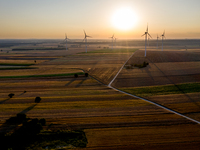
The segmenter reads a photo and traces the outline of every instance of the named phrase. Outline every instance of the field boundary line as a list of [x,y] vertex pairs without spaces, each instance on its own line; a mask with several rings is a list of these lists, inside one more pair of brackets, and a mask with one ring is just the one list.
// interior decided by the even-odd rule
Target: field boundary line
[[196,120],[186,116],[173,110],[163,106],[159,104],[143,98],[141,97],[139,97],[135,95],[133,95],[129,93],[122,91],[111,86],[107,86],[110,88],[114,90],[122,93],[133,97],[136,98],[140,99],[152,104],[168,111],[175,114],[185,118],[198,124],[200,124],[200,122]]
[[114,90],[122,93],[133,97],[136,98],[143,100],[149,103],[159,107],[170,112],[182,117],[187,119],[198,124],[200,124],[200,122],[196,120],[186,116],[173,110],[163,106],[159,104],[149,100],[145,99],[141,97],[139,97],[135,95],[122,91],[111,86],[111,85],[117,77],[121,71],[124,67],[125,65],[130,59],[134,54],[134,52],[129,58],[123,65],[113,79],[107,86],[108,87]]
[[126,61],[120,69],[112,80],[108,85],[108,87],[111,87],[111,85],[117,77],[121,71],[124,67],[125,65],[130,59],[133,55],[134,55],[135,51]]

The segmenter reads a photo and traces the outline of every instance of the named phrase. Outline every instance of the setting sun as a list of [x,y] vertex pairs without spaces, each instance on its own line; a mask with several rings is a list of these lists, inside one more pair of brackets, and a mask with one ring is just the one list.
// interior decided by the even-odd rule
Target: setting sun
[[137,21],[137,18],[135,14],[131,8],[122,8],[120,9],[119,9],[113,14],[112,19],[112,23],[115,28],[122,30],[128,30],[134,27]]

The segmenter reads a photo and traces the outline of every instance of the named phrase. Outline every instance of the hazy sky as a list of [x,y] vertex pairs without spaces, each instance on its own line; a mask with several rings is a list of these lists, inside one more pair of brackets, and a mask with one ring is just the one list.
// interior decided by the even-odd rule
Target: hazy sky
[[[31,38],[50,38],[59,39],[64,38],[66,32],[69,38],[83,38],[83,29],[91,36],[94,38],[109,38],[114,33],[119,40],[121,38],[142,39],[141,35],[146,31],[147,22],[149,26],[149,32],[155,40],[157,35],[161,35],[164,30],[166,31],[166,38],[196,38],[200,39],[200,0],[0,0],[0,18],[1,22],[0,29],[0,39]],[[126,8],[131,9],[134,15],[128,16],[130,20],[134,20],[134,24],[129,30],[122,30],[117,28],[112,21],[115,14],[122,8]]]

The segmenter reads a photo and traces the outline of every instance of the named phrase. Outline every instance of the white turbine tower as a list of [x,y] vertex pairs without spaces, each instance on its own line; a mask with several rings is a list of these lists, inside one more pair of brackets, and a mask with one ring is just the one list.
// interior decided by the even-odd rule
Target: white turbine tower
[[112,51],[113,49],[113,43],[115,36],[114,38],[114,33],[112,37],[108,37],[111,38],[112,38]]
[[87,37],[91,37],[92,36],[88,36],[85,31],[84,29],[85,38],[84,36],[83,42],[84,40],[85,42],[85,48],[87,54]]
[[158,48],[158,41],[159,37],[157,33],[157,50]]
[[149,45],[149,41],[150,37],[148,35],[148,47]]
[[162,52],[163,50],[163,38],[165,38],[165,30],[161,36],[162,36]]
[[64,41],[66,42],[66,51],[68,49],[67,46],[67,40],[69,40],[67,37],[66,33],[65,32],[65,37]]
[[142,36],[146,35],[145,36],[145,58],[146,56],[146,52],[147,40],[148,36],[150,36],[152,38],[150,34],[148,32],[148,25],[147,23],[147,27],[146,31]]

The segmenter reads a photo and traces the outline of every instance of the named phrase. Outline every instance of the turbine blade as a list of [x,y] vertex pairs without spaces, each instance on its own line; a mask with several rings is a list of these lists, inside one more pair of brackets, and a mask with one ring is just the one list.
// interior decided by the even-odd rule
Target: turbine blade
[[147,34],[143,34],[142,36],[143,36]]
[[148,32],[148,24],[147,22],[147,27],[146,32]]
[[148,32],[148,35],[152,38],[150,34]]
[[93,38],[90,36],[86,35],[86,39],[88,37]]
[[86,34],[85,30],[83,30],[85,35],[85,39],[86,38]]

